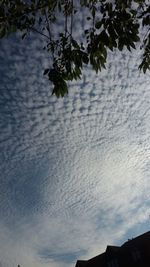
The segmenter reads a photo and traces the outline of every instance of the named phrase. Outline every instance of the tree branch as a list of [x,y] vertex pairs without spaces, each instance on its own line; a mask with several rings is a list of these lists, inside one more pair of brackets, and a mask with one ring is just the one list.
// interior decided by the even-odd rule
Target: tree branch
[[50,25],[49,22],[46,10],[45,11],[45,15],[47,26],[47,28],[49,35],[50,42],[52,40],[51,33]]
[[39,31],[35,28],[33,27],[29,27],[29,29],[35,32],[36,32],[41,35],[45,37],[50,40],[49,36],[48,36],[43,33]]

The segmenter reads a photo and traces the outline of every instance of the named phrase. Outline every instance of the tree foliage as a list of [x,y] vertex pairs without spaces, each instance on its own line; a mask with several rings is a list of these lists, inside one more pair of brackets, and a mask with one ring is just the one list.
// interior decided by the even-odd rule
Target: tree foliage
[[[58,97],[63,96],[68,92],[68,87],[67,82],[70,81],[80,79],[84,65],[91,65],[94,70],[98,72],[105,68],[108,50],[113,51],[117,49],[121,51],[125,48],[132,52],[136,47],[137,43],[140,42],[140,46],[143,51],[143,55],[141,63],[139,67],[145,73],[147,69],[150,69],[150,4],[148,0],[72,0],[4,0],[0,0],[0,39],[6,36],[17,31],[21,32],[22,40],[32,32],[42,35],[45,40],[45,45],[44,47],[51,56],[50,64],[44,73],[53,84],[53,89],[52,93]],[[82,27],[77,31],[75,23],[82,14],[84,14],[85,24],[85,28]],[[140,34],[141,26],[145,35]],[[74,37],[78,34],[78,38]]]

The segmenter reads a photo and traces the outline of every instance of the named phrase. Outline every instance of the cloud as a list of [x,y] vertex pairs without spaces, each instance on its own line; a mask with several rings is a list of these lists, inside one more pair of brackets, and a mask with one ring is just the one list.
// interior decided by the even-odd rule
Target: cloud
[[47,60],[43,60],[40,51],[40,42],[36,39],[32,39],[23,45],[15,40],[7,39],[2,45],[0,58],[2,62],[0,66],[1,78],[0,111],[1,115],[0,124],[1,133],[0,140],[0,165],[1,177],[0,218],[1,226],[0,230],[1,244],[0,254],[2,266],[19,265],[24,266],[73,266],[78,258],[86,259],[104,251],[107,244],[119,244],[127,239],[127,236],[131,229],[137,229],[136,234],[148,229],[150,183],[149,178],[149,138],[150,134],[149,127],[150,118],[149,99],[149,76],[140,74],[137,69],[140,56],[138,50],[132,57],[128,53],[109,55],[108,68],[98,75],[94,74],[90,69],[86,69],[83,81],[71,84],[69,96],[62,99],[57,99],[51,95],[51,91],[47,82],[42,75],[42,66],[47,64]]

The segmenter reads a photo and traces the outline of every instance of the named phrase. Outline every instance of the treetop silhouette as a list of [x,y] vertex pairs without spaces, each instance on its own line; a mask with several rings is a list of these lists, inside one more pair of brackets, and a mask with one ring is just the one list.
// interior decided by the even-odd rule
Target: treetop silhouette
[[[35,32],[40,35],[45,39],[45,45],[44,47],[51,56],[50,64],[43,74],[48,76],[49,81],[53,83],[53,89],[52,93],[58,97],[63,96],[68,93],[68,88],[67,81],[77,80],[81,78],[83,67],[89,64],[97,73],[106,67],[107,55],[108,50],[118,50],[122,51],[126,47],[131,53],[136,47],[137,43],[140,43],[140,47],[144,53],[139,67],[145,73],[147,69],[150,69],[150,4],[148,0],[59,0],[30,0],[26,1],[20,0],[0,0],[0,38],[6,37],[10,34],[18,31],[21,32],[22,39],[26,38],[31,32]],[[75,22],[83,12],[84,18],[87,22],[85,27],[80,26],[79,32],[75,32]],[[143,27],[144,36],[140,34],[140,27]],[[74,37],[78,34],[78,38]],[[57,27],[58,24],[62,26]]]

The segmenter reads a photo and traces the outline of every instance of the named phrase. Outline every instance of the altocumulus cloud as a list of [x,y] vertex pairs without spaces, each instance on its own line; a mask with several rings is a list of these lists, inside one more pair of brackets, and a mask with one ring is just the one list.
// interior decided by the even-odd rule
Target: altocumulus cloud
[[1,240],[0,249],[1,266],[15,266],[19,263],[23,266],[50,266],[54,267],[73,266],[78,258],[87,258],[103,252],[107,244],[118,244],[130,237],[129,233],[135,235],[147,230],[149,226],[148,220],[150,201],[150,181],[149,177],[150,163],[150,107],[149,75],[140,74],[138,70],[139,56],[137,50],[132,56],[126,53],[109,56],[107,69],[97,76],[89,69],[85,70],[82,81],[70,86],[69,96],[62,99],[56,99],[51,93],[49,85],[42,75],[42,66],[46,67],[49,59],[41,50],[41,42],[35,39],[28,40],[23,44],[16,38],[2,41],[0,59],[1,84],[0,95],[0,127],[1,131],[0,140],[0,152],[1,189],[0,202],[0,236]]

